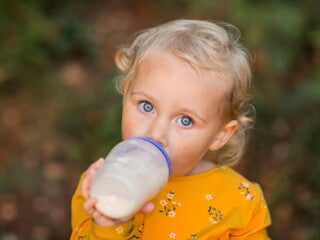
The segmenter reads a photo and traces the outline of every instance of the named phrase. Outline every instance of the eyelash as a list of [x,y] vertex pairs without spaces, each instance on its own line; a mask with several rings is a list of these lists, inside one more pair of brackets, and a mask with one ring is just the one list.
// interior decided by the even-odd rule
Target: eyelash
[[[194,120],[190,117],[186,115],[182,115],[176,120],[177,124],[183,127],[188,128],[192,128],[190,127],[194,126]],[[144,100],[140,101],[139,100],[138,106],[140,110],[141,111],[145,113],[152,113],[154,112],[154,108],[152,104],[148,101]],[[189,120],[189,124],[188,125],[184,125],[182,122],[182,121],[184,118]],[[147,104],[153,108],[149,110],[145,108]]]
[[[148,113],[152,112],[154,111],[153,106],[150,102],[146,101],[140,101],[138,104],[139,109],[143,112]],[[153,108],[149,111],[145,109],[146,104],[150,104],[148,105],[152,107]]]
[[[182,116],[177,119],[177,123],[182,126],[188,128],[192,127],[193,125],[194,127],[194,121],[191,117],[184,115]],[[185,117],[186,120],[187,118],[189,122],[188,125],[184,125],[182,122],[182,121]]]

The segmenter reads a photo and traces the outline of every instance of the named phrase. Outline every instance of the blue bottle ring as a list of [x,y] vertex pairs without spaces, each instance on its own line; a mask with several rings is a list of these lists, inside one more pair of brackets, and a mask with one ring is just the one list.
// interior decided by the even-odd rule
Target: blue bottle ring
[[146,137],[134,137],[131,139],[140,139],[148,142],[152,144],[158,148],[161,152],[165,158],[168,168],[169,172],[169,177],[171,173],[171,161],[169,156],[163,147],[158,143],[150,138]]

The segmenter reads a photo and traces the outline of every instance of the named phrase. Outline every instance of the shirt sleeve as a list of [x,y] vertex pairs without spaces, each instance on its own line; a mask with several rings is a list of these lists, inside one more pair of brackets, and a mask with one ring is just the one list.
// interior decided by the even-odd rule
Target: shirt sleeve
[[236,229],[231,232],[231,238],[229,239],[236,240],[266,240],[270,239],[268,236],[267,232],[267,228],[271,223],[271,221],[269,211],[260,188],[259,185],[255,184],[255,195],[257,196],[257,200],[255,205],[253,209],[247,213],[251,212],[249,220],[247,224],[244,228]]
[[91,217],[85,213],[82,207],[84,199],[81,193],[81,184],[83,177],[82,176],[75,192],[72,199],[71,210],[71,216],[72,234],[69,240],[87,240],[91,239],[100,240],[117,240],[134,239],[138,239],[142,233],[143,224],[144,218],[142,214],[136,214],[133,219],[127,222],[113,226],[109,227],[100,226],[94,223]]

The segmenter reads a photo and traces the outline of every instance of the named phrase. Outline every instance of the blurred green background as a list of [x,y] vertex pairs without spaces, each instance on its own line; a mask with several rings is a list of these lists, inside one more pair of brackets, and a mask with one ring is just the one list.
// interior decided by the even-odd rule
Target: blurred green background
[[236,0],[232,1],[206,0],[122,0],[61,1],[37,0],[31,1],[0,0],[0,240],[32,239],[37,240],[57,240],[68,239],[70,234],[70,200],[81,172],[92,162],[101,156],[105,156],[112,146],[120,140],[121,98],[114,88],[114,79],[118,73],[113,62],[113,56],[118,46],[127,42],[129,36],[138,30],[178,18],[210,19],[230,22],[241,30],[244,44],[254,55],[255,83],[254,94],[257,113],[257,124],[245,159],[236,168],[248,178],[261,184],[271,211],[273,223],[269,230],[270,236],[279,240],[290,239],[294,240],[319,239],[320,213],[320,149],[320,3],[315,0],[272,0],[264,1]]

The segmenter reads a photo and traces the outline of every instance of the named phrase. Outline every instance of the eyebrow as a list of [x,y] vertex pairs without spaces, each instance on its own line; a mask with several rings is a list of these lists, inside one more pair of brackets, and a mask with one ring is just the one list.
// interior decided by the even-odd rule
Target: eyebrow
[[130,92],[130,95],[139,95],[143,96],[147,98],[149,98],[153,100],[155,98],[153,97],[148,94],[142,92],[136,91],[138,92]]
[[183,112],[187,114],[188,115],[192,115],[199,119],[201,122],[206,123],[208,122],[201,116],[197,113],[188,108],[183,108],[182,111]]

